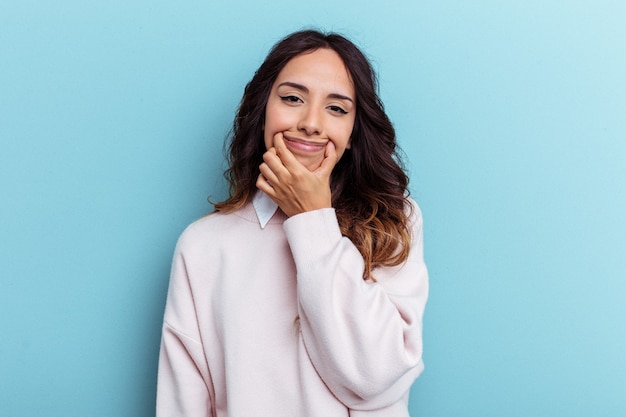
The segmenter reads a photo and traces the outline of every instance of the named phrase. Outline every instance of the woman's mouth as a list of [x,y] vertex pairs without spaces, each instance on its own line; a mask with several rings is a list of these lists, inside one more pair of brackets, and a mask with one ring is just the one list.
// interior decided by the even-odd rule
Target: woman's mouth
[[324,151],[327,142],[312,141],[284,136],[284,140],[287,147],[292,151],[310,153]]

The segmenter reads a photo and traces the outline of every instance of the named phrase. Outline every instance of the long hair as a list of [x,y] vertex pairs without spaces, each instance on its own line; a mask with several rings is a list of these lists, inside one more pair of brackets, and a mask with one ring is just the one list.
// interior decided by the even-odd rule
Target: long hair
[[350,75],[356,96],[356,115],[351,138],[351,148],[347,150],[334,168],[331,177],[332,205],[335,209],[342,234],[350,239],[362,254],[365,264],[364,279],[373,279],[372,270],[378,266],[391,266],[398,265],[407,259],[411,237],[409,222],[411,206],[407,200],[408,178],[403,168],[395,137],[395,131],[378,96],[376,75],[366,57],[354,44],[344,37],[334,33],[326,34],[312,30],[294,32],[276,44],[245,88],[243,97],[233,124],[232,139],[228,147],[229,168],[224,174],[229,183],[230,197],[224,201],[214,204],[217,212],[232,212],[250,201],[257,190],[256,183],[265,148],[262,129],[265,117],[265,109],[272,86],[278,75],[288,61],[301,54],[324,48],[332,49],[340,56]]

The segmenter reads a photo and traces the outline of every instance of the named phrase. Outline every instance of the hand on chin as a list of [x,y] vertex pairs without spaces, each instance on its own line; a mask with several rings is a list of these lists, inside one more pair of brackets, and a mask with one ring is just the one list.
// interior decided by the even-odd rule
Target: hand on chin
[[323,161],[323,155],[321,158],[316,156],[315,157],[311,156],[311,157],[296,156],[296,159],[305,167],[311,172],[313,172],[318,169],[321,165]]

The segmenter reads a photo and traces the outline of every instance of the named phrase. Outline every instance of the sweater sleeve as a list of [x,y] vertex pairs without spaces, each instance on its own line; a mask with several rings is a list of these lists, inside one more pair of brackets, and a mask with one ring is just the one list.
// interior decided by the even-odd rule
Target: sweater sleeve
[[206,417],[211,416],[212,405],[210,399],[210,391],[211,385],[208,367],[200,340],[193,296],[184,258],[179,240],[173,261],[164,319],[158,373],[156,417],[170,417],[189,416]]
[[377,282],[363,281],[364,261],[358,250],[348,238],[341,236],[334,209],[322,209],[293,216],[283,224],[297,268],[299,314],[301,332],[307,352],[317,372],[334,395],[348,407],[355,410],[374,410],[394,403],[404,396],[423,369],[422,354],[422,320],[428,292],[428,277],[423,255],[422,220],[418,206],[414,205],[411,222],[413,235],[408,259],[400,266],[376,268],[373,272]]

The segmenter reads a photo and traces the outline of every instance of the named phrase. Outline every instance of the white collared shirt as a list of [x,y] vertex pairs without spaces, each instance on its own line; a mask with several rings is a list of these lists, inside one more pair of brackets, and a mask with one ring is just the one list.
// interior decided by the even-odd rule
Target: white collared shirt
[[255,194],[252,202],[260,224],[262,229],[265,227],[275,213],[278,208],[278,206],[267,194],[260,190],[258,190]]

